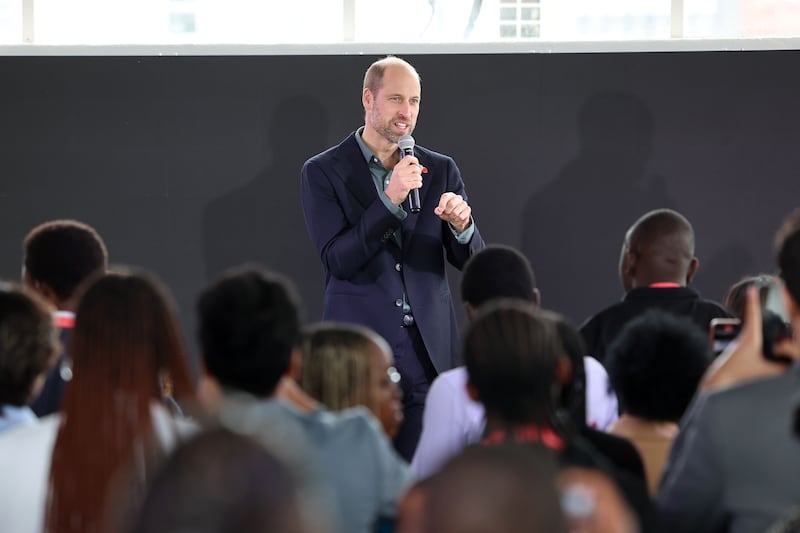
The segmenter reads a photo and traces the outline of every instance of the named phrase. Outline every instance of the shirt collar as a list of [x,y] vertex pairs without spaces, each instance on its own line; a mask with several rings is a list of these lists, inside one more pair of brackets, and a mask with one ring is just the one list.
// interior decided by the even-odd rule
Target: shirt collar
[[358,144],[363,156],[368,164],[370,164],[376,156],[374,154],[365,143],[362,138],[362,134],[364,130],[364,126],[362,126],[355,132],[355,137],[357,144]]

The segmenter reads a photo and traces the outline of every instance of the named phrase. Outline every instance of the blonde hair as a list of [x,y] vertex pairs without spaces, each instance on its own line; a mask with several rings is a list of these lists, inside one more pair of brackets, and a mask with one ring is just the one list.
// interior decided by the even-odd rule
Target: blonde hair
[[374,411],[376,407],[369,393],[372,368],[370,347],[375,344],[382,348],[385,342],[370,329],[350,324],[330,322],[324,322],[312,326],[303,334],[303,362],[299,378],[299,384],[307,393],[333,411],[337,411],[356,406],[364,406]]

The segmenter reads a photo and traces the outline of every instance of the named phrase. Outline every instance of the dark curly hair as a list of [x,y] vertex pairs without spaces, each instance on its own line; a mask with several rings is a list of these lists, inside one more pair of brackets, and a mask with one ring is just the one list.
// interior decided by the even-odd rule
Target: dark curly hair
[[627,324],[609,348],[606,362],[611,383],[617,394],[622,412],[651,420],[678,421],[688,406],[710,361],[708,337],[702,330],[687,318],[653,308]]
[[45,374],[55,362],[60,347],[51,311],[47,304],[39,297],[34,294],[25,292],[18,284],[2,282],[0,286],[0,405],[26,406],[32,399],[33,386],[37,377]]
[[197,307],[199,318],[199,339],[207,371],[224,386],[261,396],[270,396],[289,367],[292,351],[299,346],[301,335],[301,313],[299,300],[289,279],[256,266],[246,266],[228,272],[201,294]]

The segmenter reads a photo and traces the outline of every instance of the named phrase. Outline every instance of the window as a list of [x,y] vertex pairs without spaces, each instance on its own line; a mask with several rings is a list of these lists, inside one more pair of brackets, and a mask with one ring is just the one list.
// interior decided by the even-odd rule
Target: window
[[368,43],[482,43],[552,41],[616,41],[630,39],[653,40],[669,39],[674,35],[694,38],[783,37],[800,36],[800,0],[403,0],[227,0],[0,0],[0,44],[23,44],[23,30],[34,44],[59,45],[157,44],[330,44],[347,42]]

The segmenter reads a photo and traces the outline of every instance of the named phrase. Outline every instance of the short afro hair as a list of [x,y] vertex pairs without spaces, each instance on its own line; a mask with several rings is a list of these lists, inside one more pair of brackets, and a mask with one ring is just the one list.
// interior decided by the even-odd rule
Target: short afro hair
[[200,295],[197,307],[199,318],[199,338],[206,369],[222,386],[260,396],[270,396],[289,367],[292,351],[300,346],[301,332],[301,307],[293,285],[289,279],[256,266],[245,266],[226,273]]
[[68,300],[80,285],[94,274],[106,270],[108,265],[108,254],[105,244],[95,229],[84,223],[73,220],[53,220],[41,224],[30,231],[24,240],[23,248],[25,270],[32,279],[45,284],[62,300]]
[[609,347],[606,361],[612,386],[616,391],[622,412],[651,420],[668,421],[679,421],[688,406],[710,361],[708,335],[690,320],[658,309],[652,309],[627,324]]
[[464,266],[461,282],[461,296],[463,301],[475,307],[479,307],[486,302],[498,298],[510,298],[519,299],[530,302],[535,298],[536,286],[535,277],[531,264],[523,254],[511,246],[495,244],[488,246],[471,257]]

